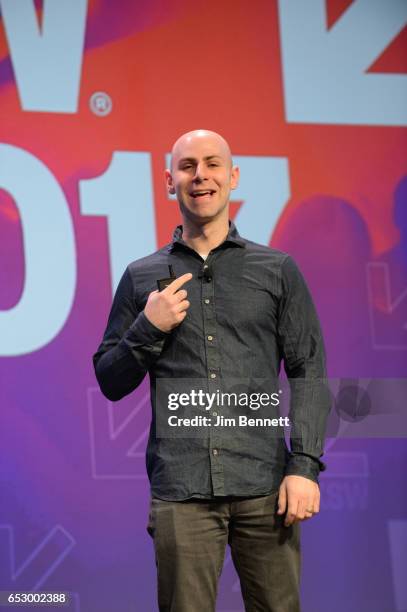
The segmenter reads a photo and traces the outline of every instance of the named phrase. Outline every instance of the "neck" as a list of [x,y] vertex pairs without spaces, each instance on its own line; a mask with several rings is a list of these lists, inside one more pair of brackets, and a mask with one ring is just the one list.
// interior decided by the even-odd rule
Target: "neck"
[[184,217],[183,222],[183,239],[187,245],[196,251],[201,257],[206,258],[210,251],[215,248],[225,240],[229,230],[229,224],[227,218],[221,221],[204,223],[200,226],[190,222],[192,221]]

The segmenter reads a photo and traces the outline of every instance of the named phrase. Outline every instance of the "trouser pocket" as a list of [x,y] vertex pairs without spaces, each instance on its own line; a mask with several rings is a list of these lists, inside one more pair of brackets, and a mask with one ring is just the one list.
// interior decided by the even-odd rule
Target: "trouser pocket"
[[146,529],[149,535],[153,538],[154,538],[154,522],[153,509],[153,505],[152,498],[150,498],[149,508],[148,519]]

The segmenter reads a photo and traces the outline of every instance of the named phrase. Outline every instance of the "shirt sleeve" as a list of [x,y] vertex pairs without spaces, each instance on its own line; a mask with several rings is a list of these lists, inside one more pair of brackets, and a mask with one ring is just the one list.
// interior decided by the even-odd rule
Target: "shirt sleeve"
[[318,483],[318,474],[327,468],[320,459],[322,455],[328,414],[330,410],[330,396],[326,382],[326,368],[325,351],[322,334],[317,314],[309,290],[301,273],[291,256],[287,256],[282,265],[282,294],[279,311],[278,330],[279,345],[290,387],[290,408],[289,417],[291,425],[290,439],[291,450],[286,469],[286,475],[301,475]]
[[122,277],[116,291],[102,342],[93,357],[95,372],[102,393],[110,400],[117,401],[127,395],[140,385],[149,369],[160,356],[167,334],[156,327],[148,320],[143,311],[137,309],[132,279],[128,267]]

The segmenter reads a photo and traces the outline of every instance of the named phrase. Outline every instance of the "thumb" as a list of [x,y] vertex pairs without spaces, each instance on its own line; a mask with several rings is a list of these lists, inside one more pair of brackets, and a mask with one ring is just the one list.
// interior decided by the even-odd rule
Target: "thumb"
[[280,514],[284,514],[286,510],[287,504],[287,497],[286,488],[284,484],[280,486],[278,500],[278,509],[277,513]]

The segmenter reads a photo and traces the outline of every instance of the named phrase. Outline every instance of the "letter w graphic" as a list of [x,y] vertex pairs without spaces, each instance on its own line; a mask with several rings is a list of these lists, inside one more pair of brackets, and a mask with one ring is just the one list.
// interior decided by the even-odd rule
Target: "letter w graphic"
[[87,0],[44,0],[43,7],[42,26],[39,25],[33,0],[0,0],[0,8],[22,109],[28,111],[34,111],[64,113],[73,113],[77,112],[87,9]]

